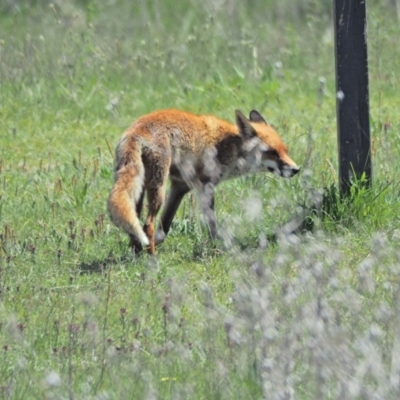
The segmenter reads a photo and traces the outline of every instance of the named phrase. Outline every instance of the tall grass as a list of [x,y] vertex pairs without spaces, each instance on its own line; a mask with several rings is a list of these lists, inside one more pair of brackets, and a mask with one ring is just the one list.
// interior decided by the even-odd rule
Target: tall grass
[[[194,2],[119,2],[6,2],[0,6],[0,264],[0,392],[2,398],[183,398],[366,398],[399,398],[398,294],[399,290],[399,189],[398,136],[400,122],[397,74],[400,62],[398,46],[399,26],[393,2],[369,2],[368,25],[372,144],[374,182],[371,190],[355,186],[349,203],[337,197],[337,169],[333,37],[330,2],[302,1]],[[236,107],[246,113],[255,107],[276,127],[289,146],[291,157],[304,167],[300,176],[288,181],[265,175],[247,177],[222,184],[217,191],[216,206],[219,222],[233,242],[214,246],[207,237],[194,195],[183,202],[170,234],[154,259],[142,254],[133,260],[124,235],[107,219],[105,201],[112,182],[114,147],[122,131],[138,116],[155,109],[170,107],[215,114],[232,121]],[[280,226],[320,200],[325,206],[313,216],[314,231],[298,236],[277,235],[277,243],[270,240]]]

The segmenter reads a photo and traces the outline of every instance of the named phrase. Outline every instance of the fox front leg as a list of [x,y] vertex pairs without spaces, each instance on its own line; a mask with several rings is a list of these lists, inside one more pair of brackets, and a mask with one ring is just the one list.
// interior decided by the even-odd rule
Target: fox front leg
[[210,238],[214,241],[219,238],[217,226],[217,222],[214,207],[214,197],[215,187],[213,183],[209,182],[201,185],[199,192],[199,199],[201,207],[208,229]]

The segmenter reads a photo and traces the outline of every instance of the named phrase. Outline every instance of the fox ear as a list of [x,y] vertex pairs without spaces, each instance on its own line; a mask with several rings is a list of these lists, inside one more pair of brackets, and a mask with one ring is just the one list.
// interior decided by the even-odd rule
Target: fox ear
[[268,125],[268,123],[257,110],[252,110],[249,115],[249,119],[251,122],[260,123],[264,123]]
[[236,119],[236,123],[239,129],[239,135],[245,139],[250,139],[256,136],[257,136],[255,129],[252,127],[248,119],[238,110],[235,111]]

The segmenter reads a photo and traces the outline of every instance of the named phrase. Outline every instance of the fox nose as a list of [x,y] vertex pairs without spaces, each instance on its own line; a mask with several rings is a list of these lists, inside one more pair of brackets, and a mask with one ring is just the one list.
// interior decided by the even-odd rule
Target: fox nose
[[295,175],[300,172],[301,167],[295,166],[296,167],[292,167],[292,171],[293,175]]
[[290,178],[297,174],[300,170],[300,167],[297,166],[291,167],[286,166],[281,170],[282,176],[286,178]]

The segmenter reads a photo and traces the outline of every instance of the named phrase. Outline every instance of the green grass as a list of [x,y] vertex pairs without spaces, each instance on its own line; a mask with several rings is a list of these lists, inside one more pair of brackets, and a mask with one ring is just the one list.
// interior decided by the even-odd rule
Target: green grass
[[[0,393],[2,399],[53,398],[119,399],[124,398],[216,398],[221,399],[294,398],[398,398],[399,304],[400,183],[399,176],[400,97],[397,90],[400,53],[397,44],[400,30],[394,7],[382,1],[369,5],[368,25],[373,186],[368,190],[356,185],[350,201],[340,201],[337,194],[337,158],[333,36],[329,2],[250,1],[246,3],[184,0],[177,9],[171,2],[117,2],[30,2],[30,7],[12,1],[0,6]],[[184,200],[170,234],[153,259],[144,254],[132,260],[126,236],[111,224],[106,211],[106,201],[113,179],[113,151],[120,135],[138,116],[155,109],[171,107],[215,115],[233,121],[235,108],[247,113],[255,107],[276,127],[289,147],[291,157],[304,168],[299,176],[287,181],[263,174],[223,183],[217,188],[216,211],[222,228],[236,238],[232,245],[213,245],[207,237],[194,195]],[[324,210],[314,221],[314,231],[299,237],[280,238],[267,246],[265,240],[298,212],[299,207],[309,206],[325,194]],[[247,210],[262,207],[256,216]]]

